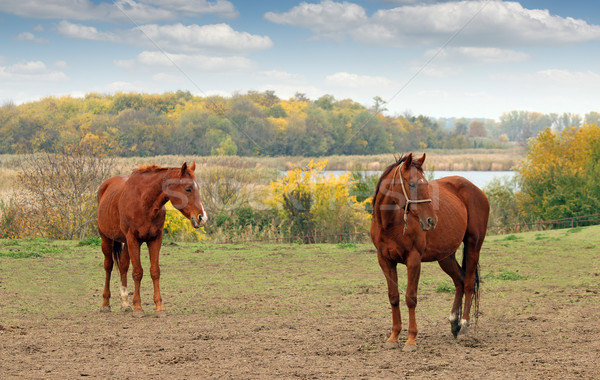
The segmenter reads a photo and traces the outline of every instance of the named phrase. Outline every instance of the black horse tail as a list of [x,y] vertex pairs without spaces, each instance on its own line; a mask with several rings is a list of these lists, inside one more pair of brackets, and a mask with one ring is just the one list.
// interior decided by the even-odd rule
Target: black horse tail
[[119,266],[121,254],[123,249],[123,246],[121,242],[117,241],[113,241],[113,260],[114,264],[119,272],[120,272],[120,266]]

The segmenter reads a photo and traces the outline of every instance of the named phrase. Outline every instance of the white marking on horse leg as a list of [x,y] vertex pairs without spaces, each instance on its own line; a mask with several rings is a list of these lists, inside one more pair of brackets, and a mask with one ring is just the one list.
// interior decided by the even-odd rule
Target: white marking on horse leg
[[120,294],[122,302],[122,308],[126,308],[129,307],[129,304],[127,300],[128,295],[127,288],[126,286],[121,286],[120,289]]
[[466,319],[461,319],[460,324],[461,327],[459,332],[458,335],[461,336],[467,335],[469,328],[469,321],[465,320]]
[[448,319],[451,323],[454,322],[455,322],[458,317],[458,315],[456,314],[451,314],[448,318]]

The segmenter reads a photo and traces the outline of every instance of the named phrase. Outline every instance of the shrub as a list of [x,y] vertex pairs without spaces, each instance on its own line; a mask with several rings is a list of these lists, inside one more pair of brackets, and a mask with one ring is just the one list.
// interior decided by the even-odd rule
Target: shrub
[[171,240],[182,241],[200,241],[204,240],[206,236],[203,227],[196,229],[192,226],[190,221],[168,201],[165,206],[167,211],[163,231],[166,238]]
[[83,239],[91,235],[96,235],[96,227],[97,209],[96,192],[102,181],[109,177],[113,167],[113,160],[102,156],[84,148],[65,148],[61,153],[40,153],[32,154],[22,161],[18,174],[17,191],[11,200],[10,212],[7,217],[3,216],[3,224],[10,220],[15,237],[38,236],[54,239]]
[[364,206],[368,201],[359,202],[355,196],[350,195],[350,190],[355,183],[349,173],[338,176],[331,174],[326,176],[322,173],[328,161],[316,162],[311,160],[306,168],[291,170],[283,179],[271,183],[272,197],[266,202],[273,208],[278,210],[284,229],[288,229],[291,234],[305,237],[305,241],[312,237],[311,242],[318,236],[323,241],[337,241],[341,235],[367,231],[370,217]]

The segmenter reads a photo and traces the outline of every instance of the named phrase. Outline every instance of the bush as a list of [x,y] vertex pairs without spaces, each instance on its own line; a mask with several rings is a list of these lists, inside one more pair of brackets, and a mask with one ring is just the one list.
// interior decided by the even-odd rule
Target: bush
[[326,176],[322,173],[328,161],[316,162],[310,161],[306,168],[291,170],[283,179],[271,183],[272,197],[267,202],[271,207],[277,210],[282,221],[282,226],[293,236],[301,236],[306,241],[314,241],[316,237],[321,241],[335,242],[339,240],[339,236],[367,232],[370,215],[364,208],[369,199],[359,202],[355,196],[350,195],[350,190],[355,183],[351,178],[350,173],[338,176],[331,174]]
[[83,239],[91,235],[95,236],[97,232],[96,222],[97,216],[97,207],[96,192],[101,182],[110,176],[113,166],[113,160],[97,154],[85,148],[65,148],[61,153],[40,153],[32,154],[22,161],[18,174],[17,191],[10,201],[7,214],[3,213],[2,224],[9,224],[14,237],[37,236],[53,239]]
[[499,233],[511,231],[511,227],[506,227],[507,225],[525,223],[519,210],[516,194],[518,191],[518,179],[514,177],[510,179],[504,178],[495,178],[482,189],[487,196],[490,206],[489,225],[494,231]]
[[190,221],[168,201],[165,205],[167,211],[163,230],[164,236],[168,239],[175,241],[203,241],[206,237],[204,227],[196,229],[192,226]]

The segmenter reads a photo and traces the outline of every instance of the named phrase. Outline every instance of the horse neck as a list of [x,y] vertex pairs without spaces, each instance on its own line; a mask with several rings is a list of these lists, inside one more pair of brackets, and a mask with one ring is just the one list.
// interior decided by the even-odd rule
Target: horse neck
[[165,203],[169,200],[167,195],[164,190],[164,181],[172,177],[171,169],[152,173],[143,173],[139,175],[144,176],[142,183],[144,187],[144,191],[142,193],[142,200],[144,204],[147,204],[152,213],[156,213],[161,210]]
[[[404,223],[401,220],[404,210],[403,210],[406,200],[401,189],[399,187],[401,184],[400,180],[396,179],[395,181],[392,180],[396,172],[394,169],[384,178],[373,205],[373,215],[382,227],[390,227],[398,223]],[[384,200],[387,196],[383,194],[391,191],[395,192],[402,198],[398,210],[382,210],[382,206],[391,206],[393,202],[389,201],[384,205]],[[392,187],[392,182],[394,182],[394,189]]]

